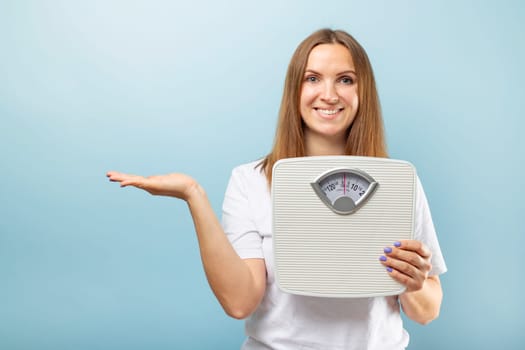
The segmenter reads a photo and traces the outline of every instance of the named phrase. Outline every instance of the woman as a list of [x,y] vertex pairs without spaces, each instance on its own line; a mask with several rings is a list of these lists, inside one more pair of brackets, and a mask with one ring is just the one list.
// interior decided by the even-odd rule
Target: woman
[[282,158],[306,156],[336,155],[387,156],[380,110],[372,69],[365,51],[354,38],[345,32],[323,29],[312,34],[299,45],[292,58],[287,73],[275,141],[272,151],[263,160],[239,166],[233,170],[224,201],[222,227],[216,217],[202,187],[192,178],[183,174],[174,174],[146,177],[109,172],[108,177],[124,186],[135,186],[156,195],[170,196],[182,199],[188,203],[198,238],[202,261],[210,286],[227,314],[238,319],[248,318],[246,322],[247,339],[242,349],[404,349],[408,344],[408,335],[402,325],[400,306],[409,318],[424,325],[438,316],[442,298],[442,292],[438,275],[446,271],[425,196],[418,180],[416,195],[415,240],[403,240],[385,248],[378,261],[392,278],[406,286],[406,291],[398,296],[351,299],[338,299],[301,296],[284,293],[276,285],[273,273],[270,190],[273,163]]

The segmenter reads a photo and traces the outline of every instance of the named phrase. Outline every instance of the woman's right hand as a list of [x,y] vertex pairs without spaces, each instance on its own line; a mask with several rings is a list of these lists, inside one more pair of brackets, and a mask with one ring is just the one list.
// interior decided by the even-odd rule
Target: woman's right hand
[[113,182],[119,182],[121,187],[132,186],[143,190],[153,195],[166,196],[174,197],[188,201],[191,195],[200,189],[199,185],[192,177],[179,173],[175,173],[164,175],[147,176],[147,177],[122,173],[115,171],[110,171],[105,175]]

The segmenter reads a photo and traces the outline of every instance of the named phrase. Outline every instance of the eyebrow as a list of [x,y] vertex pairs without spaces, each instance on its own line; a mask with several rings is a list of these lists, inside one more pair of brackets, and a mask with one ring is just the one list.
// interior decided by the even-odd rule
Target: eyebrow
[[[337,73],[337,75],[350,74],[352,74],[357,75],[355,71],[351,70],[347,70],[342,72]],[[305,73],[312,73],[318,75],[322,75],[322,74],[312,69],[307,69],[306,68]]]

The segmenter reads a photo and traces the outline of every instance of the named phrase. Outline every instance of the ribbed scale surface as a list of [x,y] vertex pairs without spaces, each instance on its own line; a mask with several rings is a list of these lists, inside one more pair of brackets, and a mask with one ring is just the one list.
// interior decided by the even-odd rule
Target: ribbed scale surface
[[[316,157],[294,158],[279,161],[274,167],[272,188],[274,249],[277,281],[283,290],[296,294],[335,297],[361,297],[400,294],[404,289],[388,275],[378,259],[385,247],[400,239],[410,239],[413,235],[414,194],[416,177],[415,170],[411,164],[403,161],[365,157],[335,156],[333,157]],[[365,171],[379,183],[379,187],[366,204],[353,214],[347,215],[339,215],[330,210],[319,198],[310,185],[321,174],[332,168],[347,167]]]

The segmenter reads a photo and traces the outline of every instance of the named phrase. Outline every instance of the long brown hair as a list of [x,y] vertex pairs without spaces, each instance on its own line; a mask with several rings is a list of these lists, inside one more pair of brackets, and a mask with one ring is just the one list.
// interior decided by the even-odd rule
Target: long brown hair
[[353,122],[349,129],[345,150],[347,155],[382,157],[387,157],[382,116],[373,71],[366,52],[352,36],[341,30],[322,29],[315,32],[305,39],[297,48],[291,59],[287,71],[277,127],[272,151],[265,157],[259,165],[266,175],[269,184],[271,184],[273,166],[279,159],[306,156],[304,140],[304,124],[301,117],[299,103],[302,84],[308,58],[312,48],[322,44],[340,44],[346,47],[349,51],[353,60],[357,76],[359,107]]

